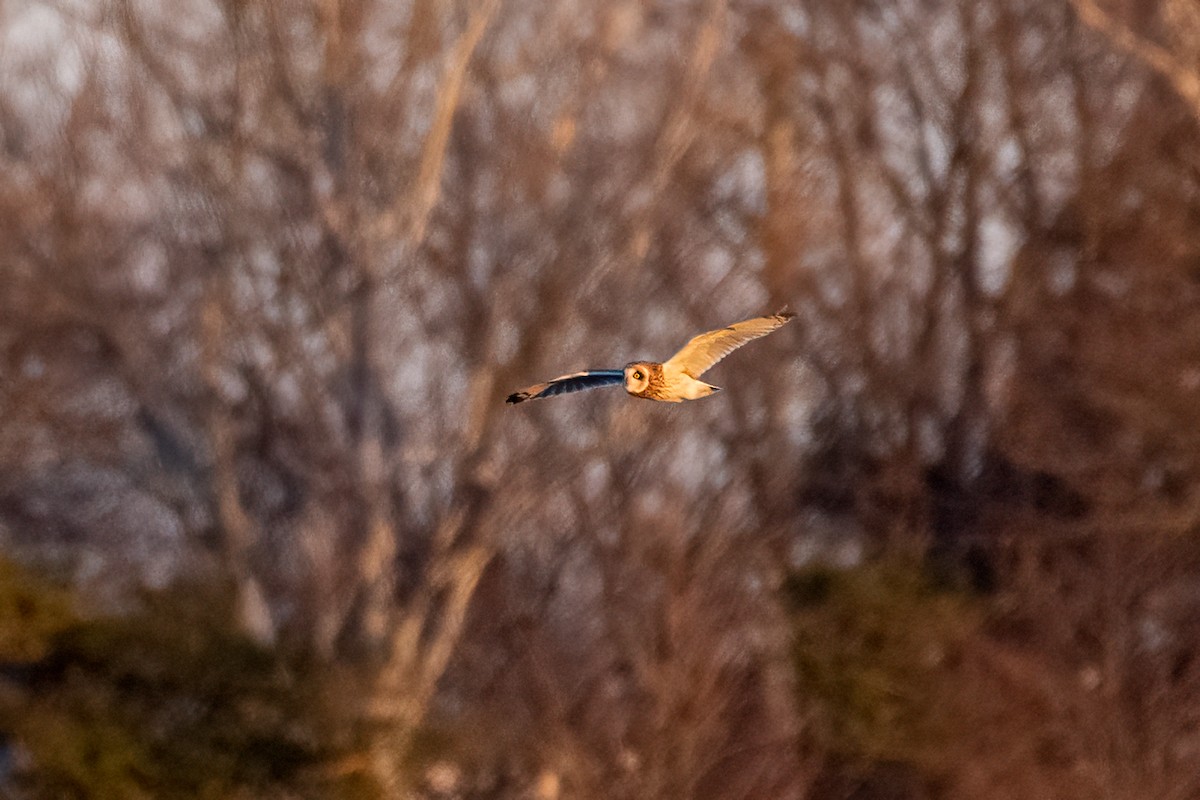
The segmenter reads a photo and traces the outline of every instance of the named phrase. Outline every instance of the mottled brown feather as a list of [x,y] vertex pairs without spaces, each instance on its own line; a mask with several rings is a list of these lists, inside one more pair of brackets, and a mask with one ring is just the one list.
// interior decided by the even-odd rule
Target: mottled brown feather
[[697,379],[706,371],[734,350],[753,340],[771,333],[795,317],[794,313],[783,311],[776,314],[749,319],[723,328],[707,332],[694,337],[665,363],[677,367],[690,376]]

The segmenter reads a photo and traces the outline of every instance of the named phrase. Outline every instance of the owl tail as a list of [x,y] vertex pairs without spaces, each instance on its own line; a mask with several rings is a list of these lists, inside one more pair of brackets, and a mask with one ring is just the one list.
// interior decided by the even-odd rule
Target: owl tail
[[721,391],[721,387],[714,386],[698,380],[694,380],[688,385],[685,397],[688,399],[698,399],[706,397]]

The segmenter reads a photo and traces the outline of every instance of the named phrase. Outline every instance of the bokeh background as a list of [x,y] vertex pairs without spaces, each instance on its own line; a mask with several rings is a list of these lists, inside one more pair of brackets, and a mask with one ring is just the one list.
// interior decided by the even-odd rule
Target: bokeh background
[[[0,796],[16,798],[689,798],[1185,800],[1200,797],[1200,13],[1196,0],[372,0],[4,0],[0,15]],[[692,334],[788,305],[799,318],[710,372],[723,394],[680,406],[642,402],[613,389],[506,408],[506,393],[564,372],[668,356]]]

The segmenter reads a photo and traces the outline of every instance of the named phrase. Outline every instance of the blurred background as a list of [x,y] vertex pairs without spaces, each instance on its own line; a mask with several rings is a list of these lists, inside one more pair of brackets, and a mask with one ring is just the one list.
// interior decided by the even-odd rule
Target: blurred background
[[[7,798],[803,798],[823,799],[1200,798],[1200,6],[1193,0],[444,0],[3,1],[0,10],[0,796]],[[693,334],[787,305],[799,318],[708,373],[726,393],[682,406],[641,402],[613,389],[506,408],[506,393],[562,373],[667,357]]]

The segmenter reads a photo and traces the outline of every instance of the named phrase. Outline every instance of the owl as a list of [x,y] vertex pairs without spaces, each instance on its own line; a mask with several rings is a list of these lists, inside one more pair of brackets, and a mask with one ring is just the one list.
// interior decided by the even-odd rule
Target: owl
[[772,315],[753,318],[695,336],[666,362],[633,361],[622,369],[588,370],[558,377],[511,394],[506,399],[506,403],[512,404],[590,389],[620,385],[631,395],[646,399],[674,403],[708,397],[721,389],[699,380],[700,376],[732,351],[751,341],[774,331],[792,319],[793,313],[782,311]]

